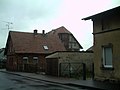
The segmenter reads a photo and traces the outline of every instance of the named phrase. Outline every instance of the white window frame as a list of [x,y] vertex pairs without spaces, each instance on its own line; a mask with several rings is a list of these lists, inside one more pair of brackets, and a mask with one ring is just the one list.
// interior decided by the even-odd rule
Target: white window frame
[[[112,47],[109,46],[103,46],[103,65],[105,68],[113,68],[113,64],[112,61],[113,61],[113,58],[112,58]],[[105,63],[107,62],[107,60],[111,60],[109,61],[110,64]],[[106,50],[106,49],[109,49],[109,50]],[[110,51],[110,52],[107,52]],[[110,54],[108,55],[108,54]],[[108,59],[106,60],[106,59]]]
[[25,59],[27,62],[25,63],[28,63],[28,57],[24,56],[26,57],[23,57],[23,63]]
[[33,60],[36,60],[36,65],[38,62],[38,57],[34,56],[36,57],[33,57]]
[[48,50],[49,49],[47,45],[45,45],[42,47],[46,50]]

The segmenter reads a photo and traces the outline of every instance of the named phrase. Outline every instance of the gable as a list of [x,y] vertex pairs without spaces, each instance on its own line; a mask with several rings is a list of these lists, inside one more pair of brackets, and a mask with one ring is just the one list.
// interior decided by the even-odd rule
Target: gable
[[[74,49],[76,48],[76,50],[79,49],[83,49],[83,48],[77,40],[70,31],[69,31],[63,26],[61,27],[60,27],[49,32],[48,34],[52,35],[56,35],[59,36],[59,37],[64,44],[67,50],[71,48],[70,47]],[[72,42],[72,43],[71,44],[71,42]]]
[[56,34],[54,35],[63,34],[71,34],[71,32],[67,30],[64,26],[62,26],[56,29],[51,30],[53,31],[48,32],[48,34]]

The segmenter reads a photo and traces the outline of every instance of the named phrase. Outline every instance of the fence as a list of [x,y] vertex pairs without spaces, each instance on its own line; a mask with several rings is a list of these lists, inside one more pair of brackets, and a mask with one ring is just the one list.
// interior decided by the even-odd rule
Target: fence
[[18,71],[29,72],[37,72],[38,70],[38,65],[34,64],[19,64],[18,67]]

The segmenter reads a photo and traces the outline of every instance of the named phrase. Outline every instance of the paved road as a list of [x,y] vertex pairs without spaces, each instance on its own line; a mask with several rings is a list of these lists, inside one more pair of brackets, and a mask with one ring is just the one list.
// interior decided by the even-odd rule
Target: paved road
[[47,82],[33,79],[24,77],[11,74],[0,72],[0,90],[89,90],[87,89],[83,89],[80,87],[75,87],[69,86],[58,84]]

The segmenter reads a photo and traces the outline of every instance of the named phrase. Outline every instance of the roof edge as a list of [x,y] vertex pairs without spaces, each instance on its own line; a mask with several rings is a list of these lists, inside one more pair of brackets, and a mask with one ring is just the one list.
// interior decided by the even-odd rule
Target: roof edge
[[112,12],[110,11],[120,9],[120,6],[117,6],[117,7],[107,10],[104,11],[97,14],[92,15],[81,19],[82,20],[87,20],[92,19],[97,16],[102,14],[105,13]]

